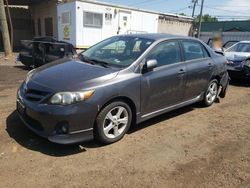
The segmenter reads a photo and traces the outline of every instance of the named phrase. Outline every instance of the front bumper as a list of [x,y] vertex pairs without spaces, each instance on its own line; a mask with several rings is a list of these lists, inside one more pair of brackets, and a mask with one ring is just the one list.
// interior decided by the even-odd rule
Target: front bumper
[[[17,101],[17,110],[20,118],[27,127],[34,132],[40,136],[46,138],[52,142],[63,144],[71,144],[91,140],[93,139],[93,127],[96,115],[97,115],[98,111],[96,106],[88,103],[79,103],[72,105],[65,106],[42,104],[34,102],[28,100],[24,97],[22,92],[18,92]],[[58,131],[61,127],[61,125],[66,125],[68,128],[67,132],[62,133]]]
[[236,66],[236,68],[231,66],[228,66],[228,72],[231,78],[240,79],[250,79],[250,67],[245,66],[241,68],[237,68]]

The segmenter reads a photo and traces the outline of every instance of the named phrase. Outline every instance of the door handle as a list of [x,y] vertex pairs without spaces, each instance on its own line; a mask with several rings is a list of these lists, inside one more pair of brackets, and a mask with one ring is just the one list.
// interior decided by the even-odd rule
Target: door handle
[[184,69],[180,69],[178,73],[178,74],[182,74],[180,75],[185,74],[185,70]]

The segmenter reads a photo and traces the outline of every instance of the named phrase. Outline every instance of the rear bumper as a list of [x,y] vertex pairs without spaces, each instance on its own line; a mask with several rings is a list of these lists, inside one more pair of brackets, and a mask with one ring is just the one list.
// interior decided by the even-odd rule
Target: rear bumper
[[33,59],[31,55],[27,54],[22,54],[20,53],[17,58],[17,61],[23,62],[21,63],[23,64],[28,67],[29,67],[34,64],[33,61]]

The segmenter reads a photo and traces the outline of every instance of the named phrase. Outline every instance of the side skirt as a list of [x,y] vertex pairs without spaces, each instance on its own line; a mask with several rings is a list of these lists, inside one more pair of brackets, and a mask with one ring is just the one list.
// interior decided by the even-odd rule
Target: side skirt
[[139,121],[136,123],[140,123],[142,122],[152,118],[161,114],[163,114],[170,111],[178,109],[182,107],[187,106],[200,101],[204,99],[203,98],[204,93],[203,93],[198,96],[194,98],[184,102],[174,105],[168,107],[155,111],[149,113],[142,116],[141,117]]

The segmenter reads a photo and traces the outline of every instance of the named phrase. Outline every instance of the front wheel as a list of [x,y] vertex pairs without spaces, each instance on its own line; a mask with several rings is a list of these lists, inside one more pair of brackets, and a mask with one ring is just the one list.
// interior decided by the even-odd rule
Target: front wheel
[[97,117],[96,121],[95,130],[95,138],[99,141],[105,144],[108,144],[113,143],[119,140],[125,135],[129,128],[131,124],[132,120],[132,113],[130,107],[125,103],[121,101],[117,101],[107,105],[107,106],[103,108]]
[[215,101],[218,95],[219,86],[218,85],[218,81],[215,79],[211,81],[210,82],[208,85],[208,87],[205,93],[203,102],[204,106],[208,106],[207,107],[212,105]]

